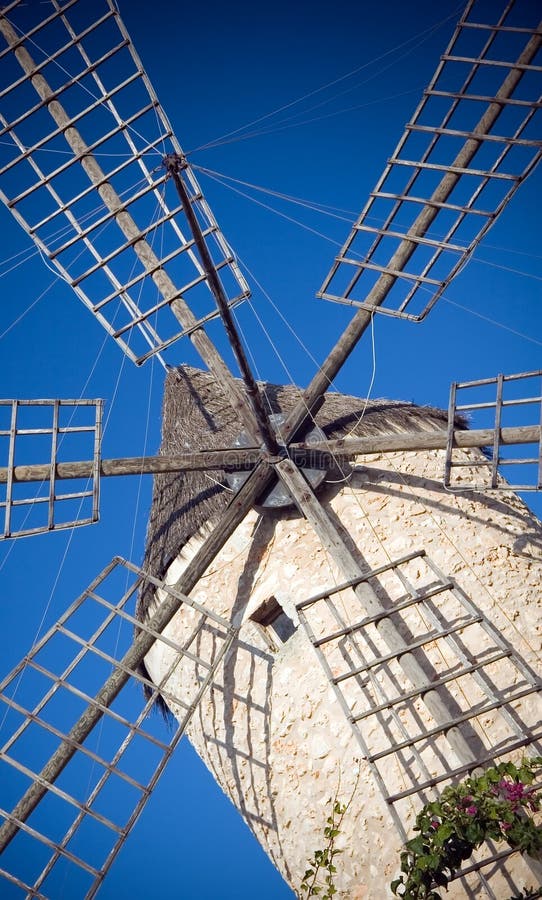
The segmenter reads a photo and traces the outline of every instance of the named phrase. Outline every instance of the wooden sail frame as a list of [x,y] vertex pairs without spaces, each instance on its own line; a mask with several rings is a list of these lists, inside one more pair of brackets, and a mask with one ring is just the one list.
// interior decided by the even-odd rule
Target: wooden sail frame
[[[476,0],[470,0],[435,73],[418,106],[318,294],[320,298],[371,310],[371,295],[384,275],[393,280],[385,304],[379,306],[378,312],[418,322],[423,320],[461,269],[542,156],[540,137],[534,133],[534,124],[542,118],[540,92],[532,79],[526,92],[517,91],[524,75],[541,73],[542,67],[534,63],[542,43],[540,31],[507,26],[508,4],[495,24],[478,22],[473,17]],[[510,31],[525,37],[525,47],[517,58],[500,59],[492,49],[499,36]],[[479,75],[483,74],[484,90],[478,88]],[[467,55],[462,49],[465,43],[470,49]]]
[[[99,497],[103,400],[38,399],[34,400],[0,399],[0,459],[7,464],[3,467],[4,478],[0,480],[0,514],[3,520],[0,540],[93,524],[99,520]],[[64,460],[73,459],[74,449],[80,454],[85,449],[92,454],[84,473],[72,472],[70,485],[58,486],[58,471]],[[16,476],[17,469],[35,458],[36,454],[48,460],[45,464],[38,465],[42,476],[36,480],[44,490],[32,491],[22,489],[23,482]],[[91,413],[82,418],[81,413]]]
[[[211,562],[260,495],[275,480],[279,477],[295,499],[299,508],[314,527],[348,580],[360,578],[359,566],[316,498],[312,495],[294,462],[260,450],[253,470],[207,541],[197,553],[177,583],[169,590],[162,604],[137,637],[123,658],[116,661],[115,670],[71,731],[64,734],[58,751],[41,772],[36,772],[33,784],[16,806],[2,832],[2,844],[7,847],[20,830],[24,831],[29,818],[65,768],[66,760],[74,753],[76,743],[82,743],[114,702],[119,690],[134,674],[138,665],[183,603],[189,605],[187,596]],[[427,245],[424,229],[433,221],[433,213],[440,203],[446,203],[447,191],[453,189],[456,179],[447,180],[442,201],[432,196],[424,200],[423,213],[424,225],[419,234],[407,234],[402,242],[402,249],[392,264],[381,268],[372,289],[344,333],[281,430],[286,446],[302,440],[312,416],[320,405],[330,382],[358,343],[374,314],[385,302],[416,246]],[[200,350],[202,356],[214,371],[223,371],[215,350],[202,337],[203,318],[185,327]],[[444,708],[441,725],[451,738],[454,749],[467,770],[475,764],[477,758],[469,754],[461,733],[450,721]],[[231,396],[244,422],[253,429],[254,419],[242,395],[232,388]],[[134,250],[143,234],[143,245],[147,235],[132,230],[132,224],[128,223],[126,248],[133,243]],[[155,281],[158,269],[144,246],[142,255],[146,257],[146,273]],[[166,302],[181,319],[182,298],[170,293]],[[508,66],[522,76],[529,63],[521,62]],[[74,147],[77,153],[90,149],[75,140]],[[467,143],[479,141],[479,136],[463,135]],[[59,115],[60,127],[69,127],[69,122]],[[165,349],[167,341],[154,347],[152,352]],[[364,599],[371,601],[370,593],[363,590]],[[110,194],[113,208],[118,198]],[[55,102],[48,94],[44,103]],[[98,183],[102,176],[94,169]],[[231,388],[232,378],[228,371],[228,383]],[[142,322],[133,320],[133,325],[138,327]],[[407,656],[404,646],[399,654]],[[421,285],[424,276],[415,280]],[[328,442],[323,450],[332,446]],[[63,10],[73,5],[73,0]]]
[[[493,426],[493,440],[487,442],[489,453],[476,460],[468,460],[460,454],[451,433],[447,442],[444,478],[444,487],[455,492],[467,490],[486,491],[530,491],[542,489],[542,430],[538,439],[533,433],[532,440],[524,441],[521,454],[505,452],[502,435],[511,414],[527,416],[532,420],[540,418],[542,424],[542,370],[505,375],[501,374],[491,378],[451,384],[448,421],[450,433],[457,413],[473,417],[482,412],[489,416]],[[466,469],[470,469],[471,477],[459,477]],[[500,472],[506,473],[506,479],[501,476]]]
[[[238,628],[186,597],[179,598],[173,589],[122,558],[114,558],[0,685],[0,704],[13,731],[0,750],[0,770],[19,786],[32,782],[44,804],[34,815],[20,806],[10,813],[2,809],[4,858],[0,874],[29,897],[53,896],[68,877],[71,891],[89,898],[94,896],[145,805],[151,793],[236,636]],[[125,649],[131,644],[134,629],[175,651],[173,670],[186,669],[186,697],[169,697],[165,684],[172,670],[165,672],[162,686],[153,685],[135,665],[126,663]],[[138,593],[150,583],[165,599],[175,597],[193,617],[191,633],[182,645],[154,630],[152,622],[142,623],[134,616]],[[179,725],[163,737],[160,719],[148,715],[161,689],[180,716]],[[71,727],[81,709],[99,714],[102,724],[98,740],[90,742]],[[104,703],[100,692],[94,697],[88,695],[89,666],[96,684],[112,670],[120,678],[114,698]],[[57,746],[58,777],[53,780],[40,767],[40,744]],[[146,761],[145,773],[134,772],[134,751],[142,752]],[[148,692],[142,707],[140,687]]]
[[[449,727],[468,723],[475,738],[482,743],[477,761],[481,767],[495,760],[495,749],[489,746],[480,722],[491,710],[502,722],[502,737],[497,751],[500,757],[528,745],[542,751],[542,731],[538,717],[528,710],[529,699],[542,691],[542,683],[478,608],[422,549],[299,602],[296,608],[319,661],[368,763],[403,842],[408,839],[404,824],[410,811],[409,797],[417,793],[427,803],[444,784],[469,772],[470,765],[451,766],[445,747],[439,768],[433,763],[430,771],[424,759],[427,736],[433,734],[437,747],[445,732],[439,725],[430,732],[408,718],[408,704],[430,690],[451,689],[455,697],[478,697],[478,702],[457,707]],[[412,636],[405,651],[416,653],[431,644],[431,653],[425,656],[425,681],[398,692],[392,673],[399,663],[400,651],[376,652],[375,647],[379,642],[379,626],[389,617],[399,622]],[[387,576],[385,591],[394,601],[389,608],[346,622],[344,610],[356,609],[356,586],[369,582],[380,583]],[[375,728],[384,736],[377,750],[372,749]],[[413,584],[408,566],[424,570]],[[389,756],[395,760],[390,776]],[[446,603],[454,609],[442,614]]]
[[[0,92],[5,111],[19,105],[9,120],[4,113],[0,134],[3,138],[1,176],[3,184],[2,199],[47,259],[134,363],[139,364],[218,315],[202,264],[195,251],[181,203],[169,203],[163,192],[168,175],[160,160],[168,154],[183,154],[112,0],[85,6],[76,1],[54,4],[56,11],[23,36],[9,18],[17,12],[18,2],[5,7],[0,18],[0,31],[9,46],[0,53],[2,80],[10,85]],[[200,222],[209,252],[231,306],[249,297],[250,290],[189,166],[184,173],[192,209]],[[66,140],[74,156],[57,167],[56,156],[43,151],[66,148]],[[66,78],[61,62],[67,57],[80,70],[76,76]],[[54,49],[34,61],[27,47],[36,55],[41,40]],[[115,161],[106,172],[97,157],[115,153]],[[77,30],[70,22],[84,11],[87,16]],[[29,136],[37,126],[42,135],[29,145]],[[149,140],[141,138],[142,131],[154,136]],[[199,311],[193,314],[184,297]],[[22,73],[17,77],[13,56]],[[49,127],[46,114],[53,116]],[[138,262],[133,266],[133,251]]]

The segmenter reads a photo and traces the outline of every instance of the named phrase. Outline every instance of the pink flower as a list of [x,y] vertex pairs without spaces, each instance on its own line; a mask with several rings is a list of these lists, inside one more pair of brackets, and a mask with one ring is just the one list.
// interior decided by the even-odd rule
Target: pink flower
[[471,805],[466,808],[465,812],[469,815],[471,816],[475,816],[478,810],[478,809],[475,805]]
[[498,786],[505,799],[513,803],[517,803],[523,796],[525,792],[525,785],[521,782],[515,782],[505,779],[501,779]]
[[511,828],[512,827],[511,823],[510,823],[502,821],[498,823],[502,831],[505,832]]
[[430,827],[435,831],[440,827],[440,823],[438,820],[434,819],[433,819],[430,824]]

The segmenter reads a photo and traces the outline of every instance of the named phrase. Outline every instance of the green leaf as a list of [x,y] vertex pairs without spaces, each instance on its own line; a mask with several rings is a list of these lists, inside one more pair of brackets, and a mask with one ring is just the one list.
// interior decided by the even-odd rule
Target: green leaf
[[423,853],[425,840],[423,836],[419,836],[407,842],[406,847],[410,852],[415,854],[419,854]]
[[434,834],[432,839],[434,844],[438,847],[442,846],[445,840],[447,840],[451,835],[455,833],[455,826],[450,822],[443,822]]

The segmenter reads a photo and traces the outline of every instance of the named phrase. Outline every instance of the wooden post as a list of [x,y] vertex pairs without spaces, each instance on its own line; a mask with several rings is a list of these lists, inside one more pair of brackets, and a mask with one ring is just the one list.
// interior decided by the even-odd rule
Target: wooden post
[[[298,465],[324,468],[332,463],[334,457],[348,458],[385,452],[446,449],[448,434],[445,430],[370,435],[366,437],[342,438],[308,444],[300,443],[291,444],[288,449],[289,457]],[[100,461],[99,474],[103,477],[149,474],[214,469],[238,469],[251,468],[263,460],[271,461],[261,448],[235,448],[193,452],[172,456],[128,457]],[[13,482],[34,482],[47,480],[50,473],[50,463],[0,467],[0,483],[8,483],[10,471]],[[525,443],[540,443],[542,432],[541,426],[520,426],[500,429],[500,444],[513,445]],[[467,431],[457,430],[452,433],[452,445],[459,448],[492,446],[495,433],[493,429]],[[58,462],[55,468],[56,480],[92,477],[94,463],[90,461]]]

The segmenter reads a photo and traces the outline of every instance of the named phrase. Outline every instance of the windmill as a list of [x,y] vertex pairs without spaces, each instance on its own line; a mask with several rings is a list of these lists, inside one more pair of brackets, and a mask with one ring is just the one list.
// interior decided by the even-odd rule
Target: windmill
[[[260,492],[263,483],[268,476],[261,474],[260,475],[252,478],[252,484],[250,478],[247,482],[241,489],[237,497],[239,498],[247,494],[251,491],[255,491],[253,492],[252,499],[256,498]],[[170,159],[171,168],[170,171],[171,178],[170,179],[170,184],[175,181],[175,175],[179,175],[179,170],[183,172],[184,161],[177,156],[173,159]],[[281,466],[284,471],[284,478],[288,485],[290,490],[295,492],[295,482],[291,481],[293,477],[295,480],[295,471],[291,472],[289,468],[288,464],[284,465],[283,462],[279,462],[276,466]],[[262,440],[266,445],[268,449],[274,453],[276,453],[276,449],[272,445],[272,436],[270,440],[269,434],[265,435],[265,422],[266,414],[264,409],[263,413],[264,427],[262,434],[260,430],[260,436]],[[248,419],[248,424],[245,420],[243,423],[248,431],[250,432],[254,425],[254,410],[252,414],[244,415],[244,420]],[[523,139],[519,136],[517,146],[522,148],[522,150],[529,147],[529,138],[525,138],[525,143],[520,143]],[[244,285],[245,284],[241,284],[237,295],[234,300],[235,303],[237,299],[241,299],[246,289]],[[147,330],[143,336],[148,342],[149,338],[152,340],[154,336]],[[92,475],[92,465],[91,468],[91,472],[86,471],[77,473],[81,476],[81,475],[86,479],[90,473]],[[224,650],[226,654],[228,650],[227,640],[229,636],[226,630],[223,632],[226,637],[226,644]],[[534,155],[525,165],[529,168],[534,164]],[[353,576],[351,572],[346,580],[355,580],[359,573]],[[226,629],[226,625],[224,623],[216,622],[213,624],[218,627],[219,625]],[[371,318],[371,314],[365,316],[366,322],[368,324],[370,324]],[[364,313],[357,315],[358,324],[362,319],[364,317]],[[226,533],[223,527],[220,530],[221,537],[226,537]],[[173,602],[179,601],[179,597],[175,597],[174,592],[170,594],[173,598]],[[261,482],[255,487],[253,482],[258,479],[259,476],[261,478]],[[194,614],[199,613],[203,616],[207,615],[207,612],[201,611],[196,610]],[[331,293],[328,289],[329,286],[325,286],[323,290],[324,293]],[[488,442],[487,436],[483,436],[482,443],[484,444]],[[242,451],[238,449],[236,452],[239,459],[241,457]],[[98,461],[95,456],[94,463],[94,470],[98,464]],[[48,519],[46,527],[50,527],[51,519]],[[189,248],[187,254],[193,253],[192,249]],[[371,271],[370,266],[367,266],[365,271]],[[126,303],[128,306],[130,302],[129,297],[126,302],[125,307],[126,309]],[[187,587],[183,587],[183,591],[187,591],[189,589]],[[141,468],[141,464],[139,463],[134,464],[140,468]],[[60,856],[65,859],[66,855],[64,853],[64,857],[60,852]],[[197,267],[198,264],[197,261],[192,263]],[[206,660],[202,660],[202,665],[205,665]],[[233,387],[234,396],[237,389]],[[88,422],[84,427],[88,430]],[[194,464],[194,460],[190,460],[190,464]],[[300,452],[304,453],[306,456],[306,451],[301,450]],[[256,418],[259,411],[256,408]],[[13,433],[15,429],[11,427],[11,432]],[[262,471],[262,465],[260,465],[260,474]],[[43,478],[43,473],[41,473],[39,478]],[[529,65],[529,63],[522,63],[522,65]],[[57,409],[56,416],[60,414]],[[284,438],[284,433],[282,433],[281,438]],[[96,591],[96,586],[91,590]],[[199,273],[200,277],[202,276],[201,270]],[[161,464],[157,463],[157,465],[163,465],[163,460]],[[45,504],[45,506],[49,506],[52,504]],[[460,168],[459,163],[456,168]],[[184,460],[185,465],[188,460]],[[76,497],[75,499],[85,499]],[[188,652],[190,652],[190,647],[188,647]],[[65,852],[66,847],[62,848]],[[313,449],[313,457],[314,455],[314,447]],[[49,875],[48,871],[45,875]],[[458,259],[455,256],[454,259]],[[428,281],[427,284],[431,284]],[[122,340],[122,335],[120,335],[120,336]],[[11,415],[14,415],[13,411]],[[219,661],[217,660],[217,666]],[[418,282],[420,279],[418,277]],[[245,454],[248,456],[250,454]],[[209,549],[209,544],[207,546]],[[205,316],[207,313],[204,313]],[[12,410],[12,407],[9,408]],[[54,406],[53,409],[56,409]],[[141,323],[137,323],[138,325]],[[261,413],[261,409],[259,412]],[[252,461],[254,462],[254,458]],[[106,577],[104,574],[104,578]],[[22,830],[24,831],[24,827]],[[132,311],[133,313],[133,306]],[[393,281],[393,275],[392,278]],[[294,459],[295,462],[295,456]]]

